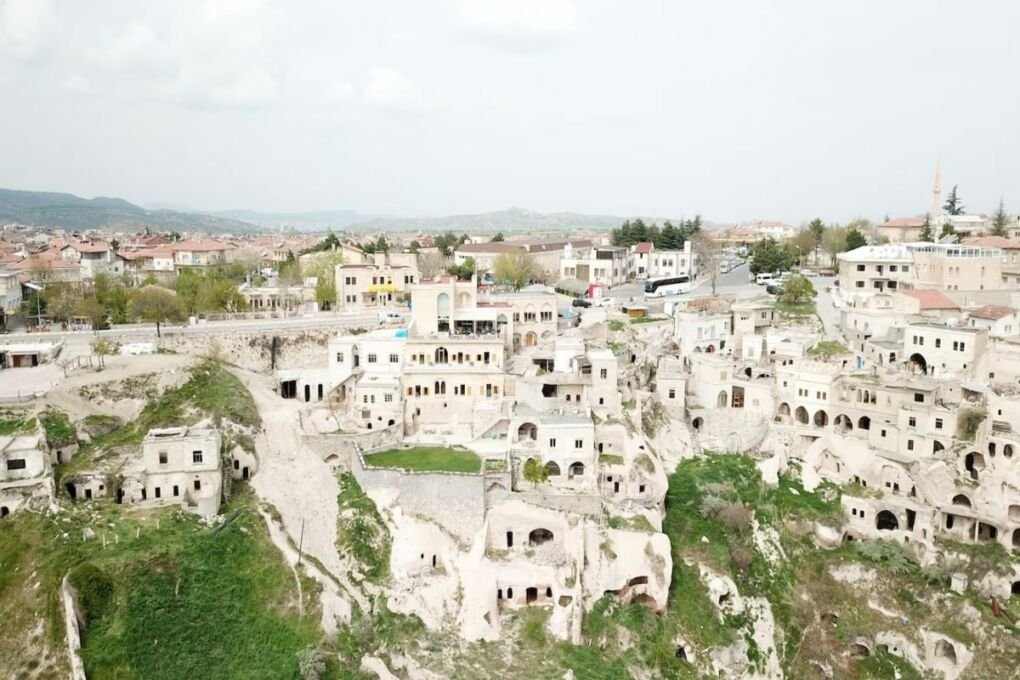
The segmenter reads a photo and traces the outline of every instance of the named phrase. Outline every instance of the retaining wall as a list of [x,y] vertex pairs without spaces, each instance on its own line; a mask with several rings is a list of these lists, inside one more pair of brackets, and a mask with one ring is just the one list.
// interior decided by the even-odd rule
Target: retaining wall
[[402,443],[403,423],[398,423],[390,427],[358,433],[318,434],[302,434],[302,443],[320,456],[324,461],[333,456],[339,457],[335,464],[345,469],[350,468],[352,455],[358,450],[368,450],[386,447],[397,447]]

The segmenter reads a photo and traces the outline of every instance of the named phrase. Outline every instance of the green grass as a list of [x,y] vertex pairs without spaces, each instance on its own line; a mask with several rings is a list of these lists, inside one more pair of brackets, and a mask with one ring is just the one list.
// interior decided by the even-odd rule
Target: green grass
[[[63,664],[63,627],[57,594],[61,578],[70,570],[89,621],[83,633],[82,655],[90,680],[227,678],[297,678],[297,651],[322,642],[314,605],[304,618],[298,615],[297,592],[292,573],[270,541],[263,522],[254,510],[255,500],[250,492],[239,494],[224,511],[242,510],[235,520],[216,533],[193,517],[170,509],[142,512],[111,504],[95,504],[87,510],[72,509],[60,514],[63,519],[23,512],[6,521],[0,547],[0,616],[6,625],[0,635],[0,655],[9,671],[32,665],[28,631],[35,627],[36,616],[42,616],[44,635],[30,644]],[[94,526],[100,539],[82,543],[81,531],[84,526]],[[25,577],[28,569],[41,584],[36,588]],[[108,540],[104,550],[101,539],[105,534]]]
[[368,578],[374,581],[382,581],[388,574],[391,542],[387,529],[374,502],[365,494],[352,474],[344,472],[339,479],[337,545],[338,551],[344,555],[350,554],[360,563]]
[[845,345],[837,341],[827,340],[820,340],[808,353],[811,357],[829,358],[846,354],[850,351]]
[[415,471],[434,471],[476,473],[480,471],[481,461],[477,455],[467,450],[439,447],[420,446],[403,449],[393,449],[365,456],[366,464],[377,467],[398,468]]
[[816,315],[816,303],[812,300],[810,301],[795,303],[786,303],[779,301],[775,304],[775,308],[781,315],[794,318],[812,316]]
[[78,434],[65,413],[52,409],[48,409],[39,414],[39,420],[42,425],[48,444],[52,447],[59,447],[75,443]]
[[608,329],[613,332],[617,332],[622,331],[625,327],[625,323],[618,319],[613,319],[608,322]]
[[35,430],[37,422],[35,418],[30,417],[26,414],[6,413],[0,413],[0,436],[7,436],[25,432],[31,432]]
[[599,462],[605,465],[623,465],[625,461],[624,457],[620,455],[610,454],[600,454],[599,458]]
[[670,318],[661,316],[655,317],[647,316],[645,317],[631,318],[630,320],[631,324],[640,324],[657,322],[668,321],[670,320]]

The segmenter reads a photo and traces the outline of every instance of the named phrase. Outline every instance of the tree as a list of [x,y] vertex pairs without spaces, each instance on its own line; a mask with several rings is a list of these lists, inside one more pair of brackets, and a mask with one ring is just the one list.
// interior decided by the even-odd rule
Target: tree
[[946,221],[943,225],[941,234],[940,238],[951,235],[955,234],[955,225],[950,221]]
[[929,242],[933,240],[933,235],[930,214],[926,214],[919,237],[920,241]]
[[807,230],[811,232],[814,236],[816,245],[821,243],[822,237],[825,230],[825,223],[819,218],[814,218],[807,226]]
[[422,280],[428,280],[433,278],[445,270],[449,266],[450,262],[448,257],[443,255],[439,252],[427,252],[418,254],[417,261],[419,274]]
[[814,231],[809,227],[803,229],[796,234],[792,241],[798,250],[799,254],[805,256],[810,253],[814,252],[818,245],[818,241]]
[[417,240],[412,240],[409,246],[408,251],[413,254],[419,254],[421,251],[421,243]]
[[323,276],[318,279],[315,292],[316,301],[320,310],[330,310],[337,301],[337,291],[334,276],[327,277]]
[[846,236],[846,248],[848,251],[853,250],[862,246],[867,245],[867,238],[855,227],[851,227],[847,229]]
[[171,321],[179,321],[184,319],[185,311],[178,297],[173,291],[157,286],[146,286],[138,291],[132,303],[132,312],[144,321],[156,324],[157,336],[161,337],[161,324]]
[[54,283],[47,286],[42,293],[50,319],[63,323],[69,322],[76,313],[81,300],[80,292],[69,284],[63,283]]
[[837,267],[837,255],[847,250],[847,228],[834,225],[826,229],[823,235],[821,243],[822,250],[828,254],[830,258],[830,267]]
[[816,296],[816,292],[810,280],[803,276],[795,275],[789,278],[782,286],[778,296],[780,301],[786,304],[799,304],[808,301]]
[[493,272],[496,283],[509,285],[517,292],[539,275],[539,269],[534,257],[524,249],[505,252],[499,255],[493,263]]
[[447,272],[461,280],[469,280],[476,274],[476,264],[473,257],[468,257],[459,265],[452,265],[447,267]]
[[503,232],[500,231],[495,234],[492,238],[490,242],[503,242],[505,239]]
[[89,297],[80,301],[76,310],[77,316],[88,318],[94,331],[101,330],[108,327],[107,317],[107,309],[94,297]]
[[454,250],[461,244],[469,240],[469,236],[465,234],[459,237],[451,231],[447,231],[434,239],[435,245],[444,256],[448,257],[452,256]]
[[964,211],[964,207],[961,199],[958,194],[958,185],[954,185],[944,204],[943,208],[949,215],[954,216],[962,215]]
[[1008,216],[1005,209],[1003,199],[1001,198],[997,209],[994,215],[992,226],[990,233],[995,236],[1003,237],[1007,237],[1008,233]]
[[[707,270],[712,289],[712,294],[715,295],[719,269],[722,258],[721,245],[704,232],[699,231],[692,237],[692,250],[697,258],[698,269]],[[692,273],[694,269],[692,265]]]
[[754,274],[789,270],[793,264],[794,258],[790,250],[770,237],[755,243],[752,249],[752,256],[750,266],[751,272]]
[[548,471],[544,465],[539,461],[533,458],[528,458],[523,467],[523,478],[534,485],[547,481],[548,477]]
[[99,370],[105,369],[105,357],[115,352],[117,348],[115,344],[107,338],[103,337],[96,337],[91,344],[92,351],[97,356],[99,365]]

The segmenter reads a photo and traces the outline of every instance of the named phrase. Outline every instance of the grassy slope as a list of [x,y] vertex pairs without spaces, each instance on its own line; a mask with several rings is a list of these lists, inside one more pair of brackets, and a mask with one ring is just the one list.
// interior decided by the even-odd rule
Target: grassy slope
[[401,468],[418,471],[437,471],[477,473],[480,469],[481,462],[478,456],[469,451],[442,447],[414,447],[406,449],[395,449],[374,454],[366,457],[366,462],[371,465],[379,467]]
[[[105,613],[90,622],[83,639],[83,656],[90,679],[177,678],[297,678],[297,651],[320,642],[315,599],[306,591],[305,617],[298,617],[297,591],[293,577],[254,510],[255,499],[244,485],[222,512],[242,511],[235,520],[218,533],[174,509],[144,510],[107,503],[67,506],[58,516],[21,512],[0,521],[0,671],[41,678],[68,677],[62,616],[57,591],[64,575],[85,565],[95,568],[114,585]],[[253,401],[241,384],[220,366],[209,361],[195,368],[191,381],[151,402],[138,420],[101,437],[79,457],[84,464],[106,446],[137,442],[148,428],[211,417],[255,426],[259,422]],[[82,542],[84,528],[95,529],[97,540]],[[49,427],[62,428],[62,419],[56,415]],[[334,667],[327,677],[339,677]]]

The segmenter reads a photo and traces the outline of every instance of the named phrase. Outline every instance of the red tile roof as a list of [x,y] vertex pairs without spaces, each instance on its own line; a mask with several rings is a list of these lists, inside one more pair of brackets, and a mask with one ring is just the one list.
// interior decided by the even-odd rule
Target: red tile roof
[[63,247],[70,248],[79,252],[80,253],[106,253],[109,249],[109,245],[104,242],[79,242],[74,243],[69,243]]
[[647,254],[651,252],[652,246],[652,242],[640,242],[635,245],[635,253],[642,254]]
[[962,242],[966,245],[972,245],[984,247],[998,248],[1006,250],[1011,250],[1020,249],[1020,242],[1015,241],[999,236],[985,236],[966,239]]
[[1000,305],[986,305],[970,312],[969,316],[972,317],[994,321],[1013,314],[1017,311],[1011,307]]
[[172,244],[171,248],[176,251],[187,251],[191,252],[200,251],[222,251],[236,249],[233,245],[213,240],[187,240]]
[[920,301],[920,310],[959,309],[959,305],[946,296],[940,291],[932,289],[911,289],[899,291],[906,295],[914,298]]

